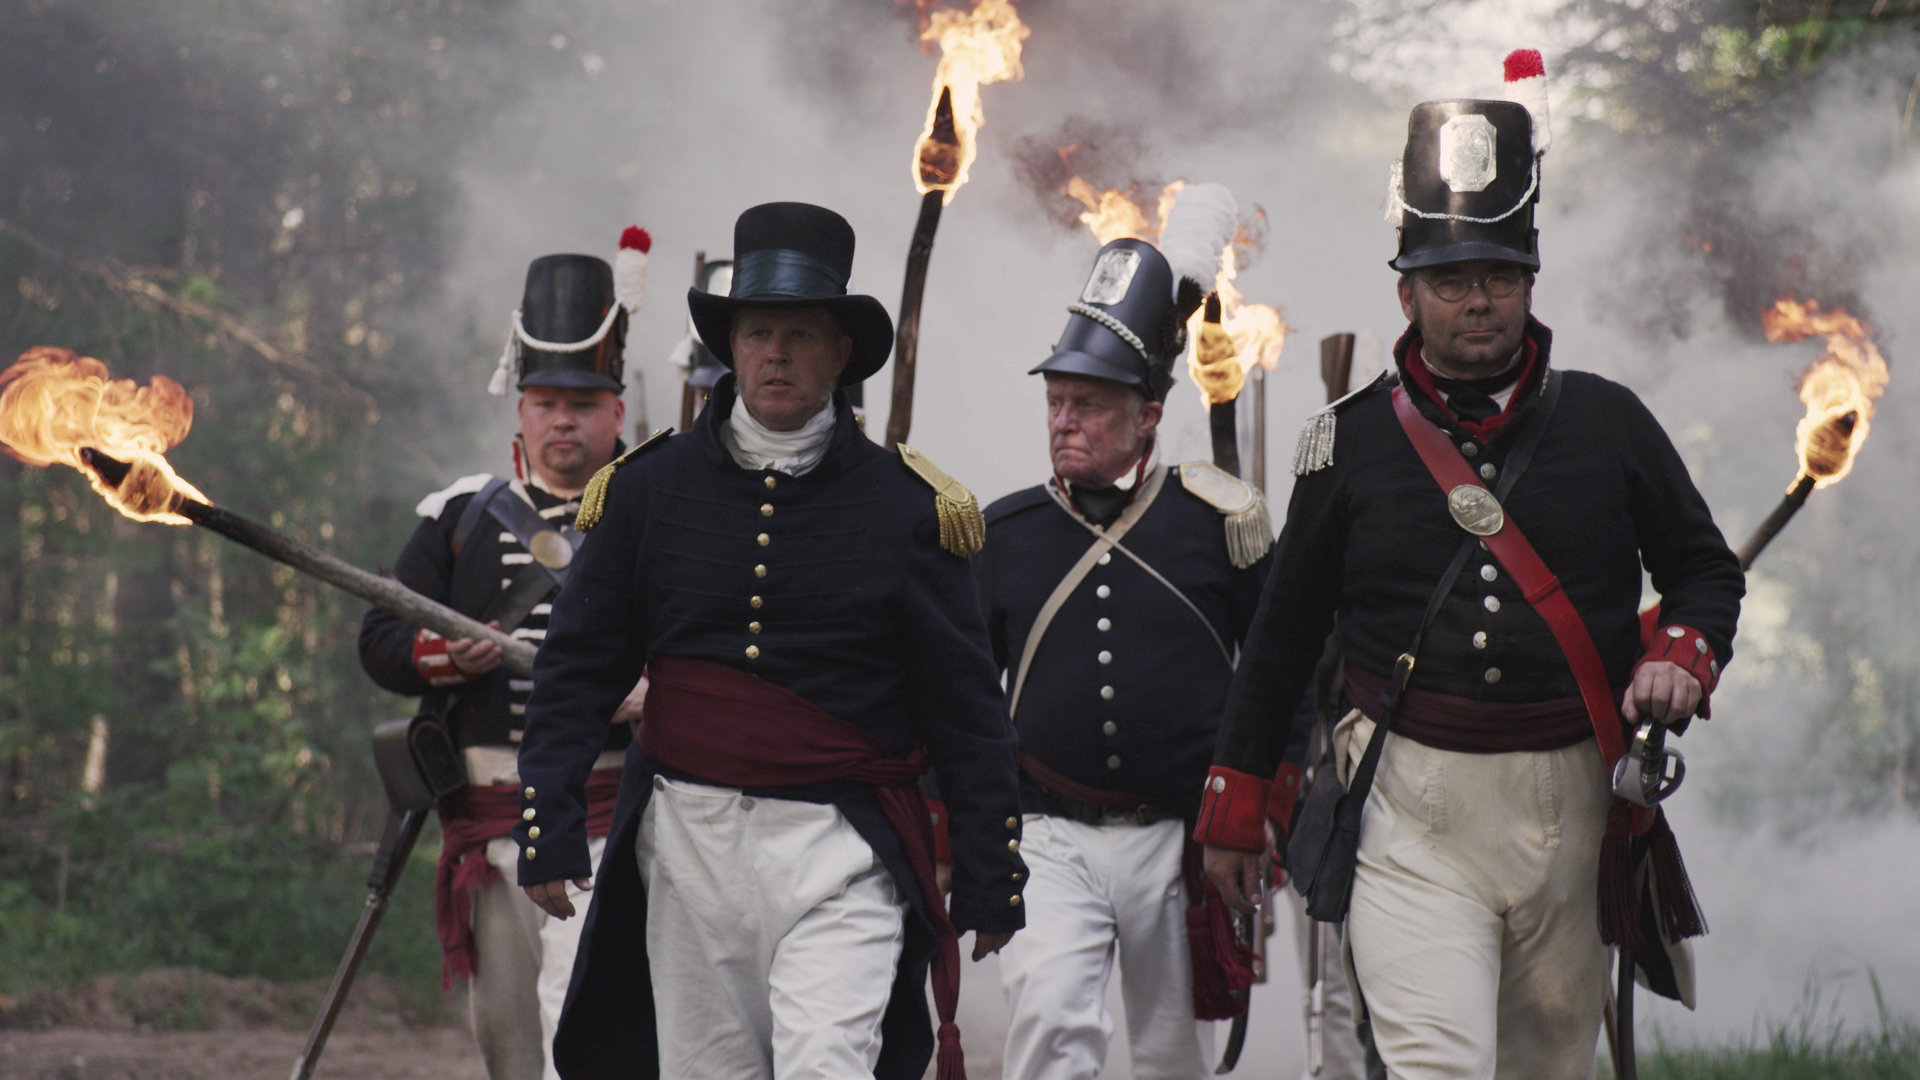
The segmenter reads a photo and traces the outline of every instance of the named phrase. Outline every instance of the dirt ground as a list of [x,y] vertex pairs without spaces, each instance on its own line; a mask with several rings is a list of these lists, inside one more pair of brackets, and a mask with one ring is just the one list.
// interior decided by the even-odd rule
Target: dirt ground
[[[165,970],[102,978],[86,986],[21,999],[0,997],[0,1080],[286,1080],[302,1048],[326,983],[279,984],[253,979],[227,979],[192,971]],[[406,1002],[399,988],[374,976],[358,981],[313,1073],[316,1080],[486,1080],[472,1037],[458,1023],[458,1003],[437,1003],[435,1015],[425,1016]]]

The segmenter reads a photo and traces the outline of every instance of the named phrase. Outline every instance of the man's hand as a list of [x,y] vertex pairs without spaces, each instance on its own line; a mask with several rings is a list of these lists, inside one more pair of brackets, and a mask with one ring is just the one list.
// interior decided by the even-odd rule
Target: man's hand
[[976,932],[972,955],[972,960],[978,962],[990,954],[999,952],[1012,938],[1015,932],[1009,931],[1000,933]]
[[642,718],[644,701],[649,685],[647,675],[643,674],[635,686],[617,709],[611,720],[612,724],[638,724]]
[[1674,724],[1691,717],[1699,707],[1703,695],[1701,686],[1697,679],[1681,667],[1668,661],[1653,661],[1640,666],[1634,675],[1623,702],[1622,715],[1625,720],[1636,725],[1647,716],[1664,724]]
[[952,883],[953,863],[936,861],[935,865],[936,873],[936,882],[941,895],[945,896],[951,893]]
[[1269,861],[1271,868],[1271,885],[1276,891],[1285,885],[1287,878],[1283,863],[1282,838],[1274,822],[1270,817],[1263,821]]
[[[560,879],[523,887],[527,895],[535,905],[552,917],[563,920],[574,916],[576,910],[567,893],[567,881]],[[589,878],[574,878],[571,885],[580,890],[591,890],[593,886]]]
[[1260,894],[1260,855],[1255,852],[1247,852],[1206,844],[1204,848],[1203,863],[1205,872],[1231,909],[1248,913],[1255,911]]
[[[486,674],[502,662],[503,652],[497,644],[484,639],[462,638],[447,641],[447,653],[456,668],[464,675],[473,678]],[[499,630],[498,620],[488,622],[489,627]]]

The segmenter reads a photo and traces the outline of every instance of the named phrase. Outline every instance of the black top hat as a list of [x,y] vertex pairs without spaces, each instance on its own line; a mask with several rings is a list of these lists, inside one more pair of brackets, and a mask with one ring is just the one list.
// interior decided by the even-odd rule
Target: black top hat
[[1069,305],[1070,319],[1051,355],[1028,374],[1052,372],[1087,376],[1119,382],[1139,389],[1149,400],[1163,402],[1172,384],[1171,367],[1179,329],[1174,299],[1174,274],[1166,258],[1152,245],[1139,239],[1125,238],[1110,242],[1101,249],[1087,283],[1075,303]]
[[1474,260],[1503,260],[1539,269],[1538,234],[1532,220],[1539,193],[1539,163],[1534,151],[1531,116],[1523,104],[1494,100],[1450,100],[1421,103],[1410,114],[1406,149],[1390,198],[1398,201],[1400,211],[1399,252],[1389,265],[1402,272],[1429,266]]
[[859,382],[877,372],[891,352],[894,334],[892,322],[881,302],[869,296],[847,294],[856,238],[848,221],[831,210],[801,202],[766,203],[744,211],[736,221],[732,281],[725,297],[693,287],[688,293],[689,312],[702,342],[727,368],[733,365],[730,337],[732,311],[742,308],[820,308],[832,314],[853,341],[851,358],[839,381],[843,386]]
[[[623,353],[627,314],[616,302],[613,270],[607,262],[591,255],[559,254],[537,258],[528,269],[515,339],[518,390],[534,386],[623,391]],[[531,342],[568,347],[550,350],[535,347]]]
[[[702,338],[698,326],[693,326],[687,376],[688,384],[699,389],[711,391],[728,369]],[[730,287],[733,270],[732,260],[720,259],[702,262],[694,284],[701,292],[725,294]]]

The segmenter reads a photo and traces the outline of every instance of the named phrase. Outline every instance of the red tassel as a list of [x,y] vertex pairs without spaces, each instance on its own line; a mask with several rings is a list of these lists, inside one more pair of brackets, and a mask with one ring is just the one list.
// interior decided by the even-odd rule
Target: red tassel
[[940,1023],[937,1029],[936,1080],[967,1080],[960,1043],[960,1033],[956,1023],[949,1021]]
[[1707,932],[1706,922],[1687,874],[1677,844],[1677,840],[1662,812],[1657,817],[1649,836],[1658,915],[1662,932],[1668,941],[1678,941],[1703,935]]
[[1237,992],[1248,989],[1255,980],[1250,949],[1233,934],[1232,915],[1210,883],[1204,887],[1202,902],[1188,905],[1186,914],[1193,982],[1195,1017],[1200,1020],[1225,1020],[1241,1015],[1248,1009],[1246,996]]
[[650,252],[652,241],[650,234],[647,230],[636,225],[626,227],[622,234],[619,245],[620,249],[636,249],[644,254]]
[[1522,49],[1510,52],[1504,62],[1504,81],[1509,83],[1536,76],[1544,76],[1545,72],[1542,55],[1538,50]]
[[1610,807],[1605,834],[1602,842],[1598,879],[1598,922],[1603,944],[1637,949],[1644,943],[1638,923],[1635,882],[1631,855],[1632,839],[1631,832],[1632,804],[1616,797]]

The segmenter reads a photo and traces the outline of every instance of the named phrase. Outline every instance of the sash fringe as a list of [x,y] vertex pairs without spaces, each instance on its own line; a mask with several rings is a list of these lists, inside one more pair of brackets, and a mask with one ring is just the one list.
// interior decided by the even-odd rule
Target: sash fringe
[[1601,848],[1598,881],[1599,926],[1603,943],[1635,950],[1644,944],[1637,917],[1635,878],[1633,871],[1631,826],[1632,804],[1616,797],[1609,810],[1606,829]]
[[1659,813],[1649,835],[1652,869],[1660,928],[1666,939],[1675,942],[1703,935],[1707,932],[1707,925],[1684,866],[1675,836],[1663,813]]

